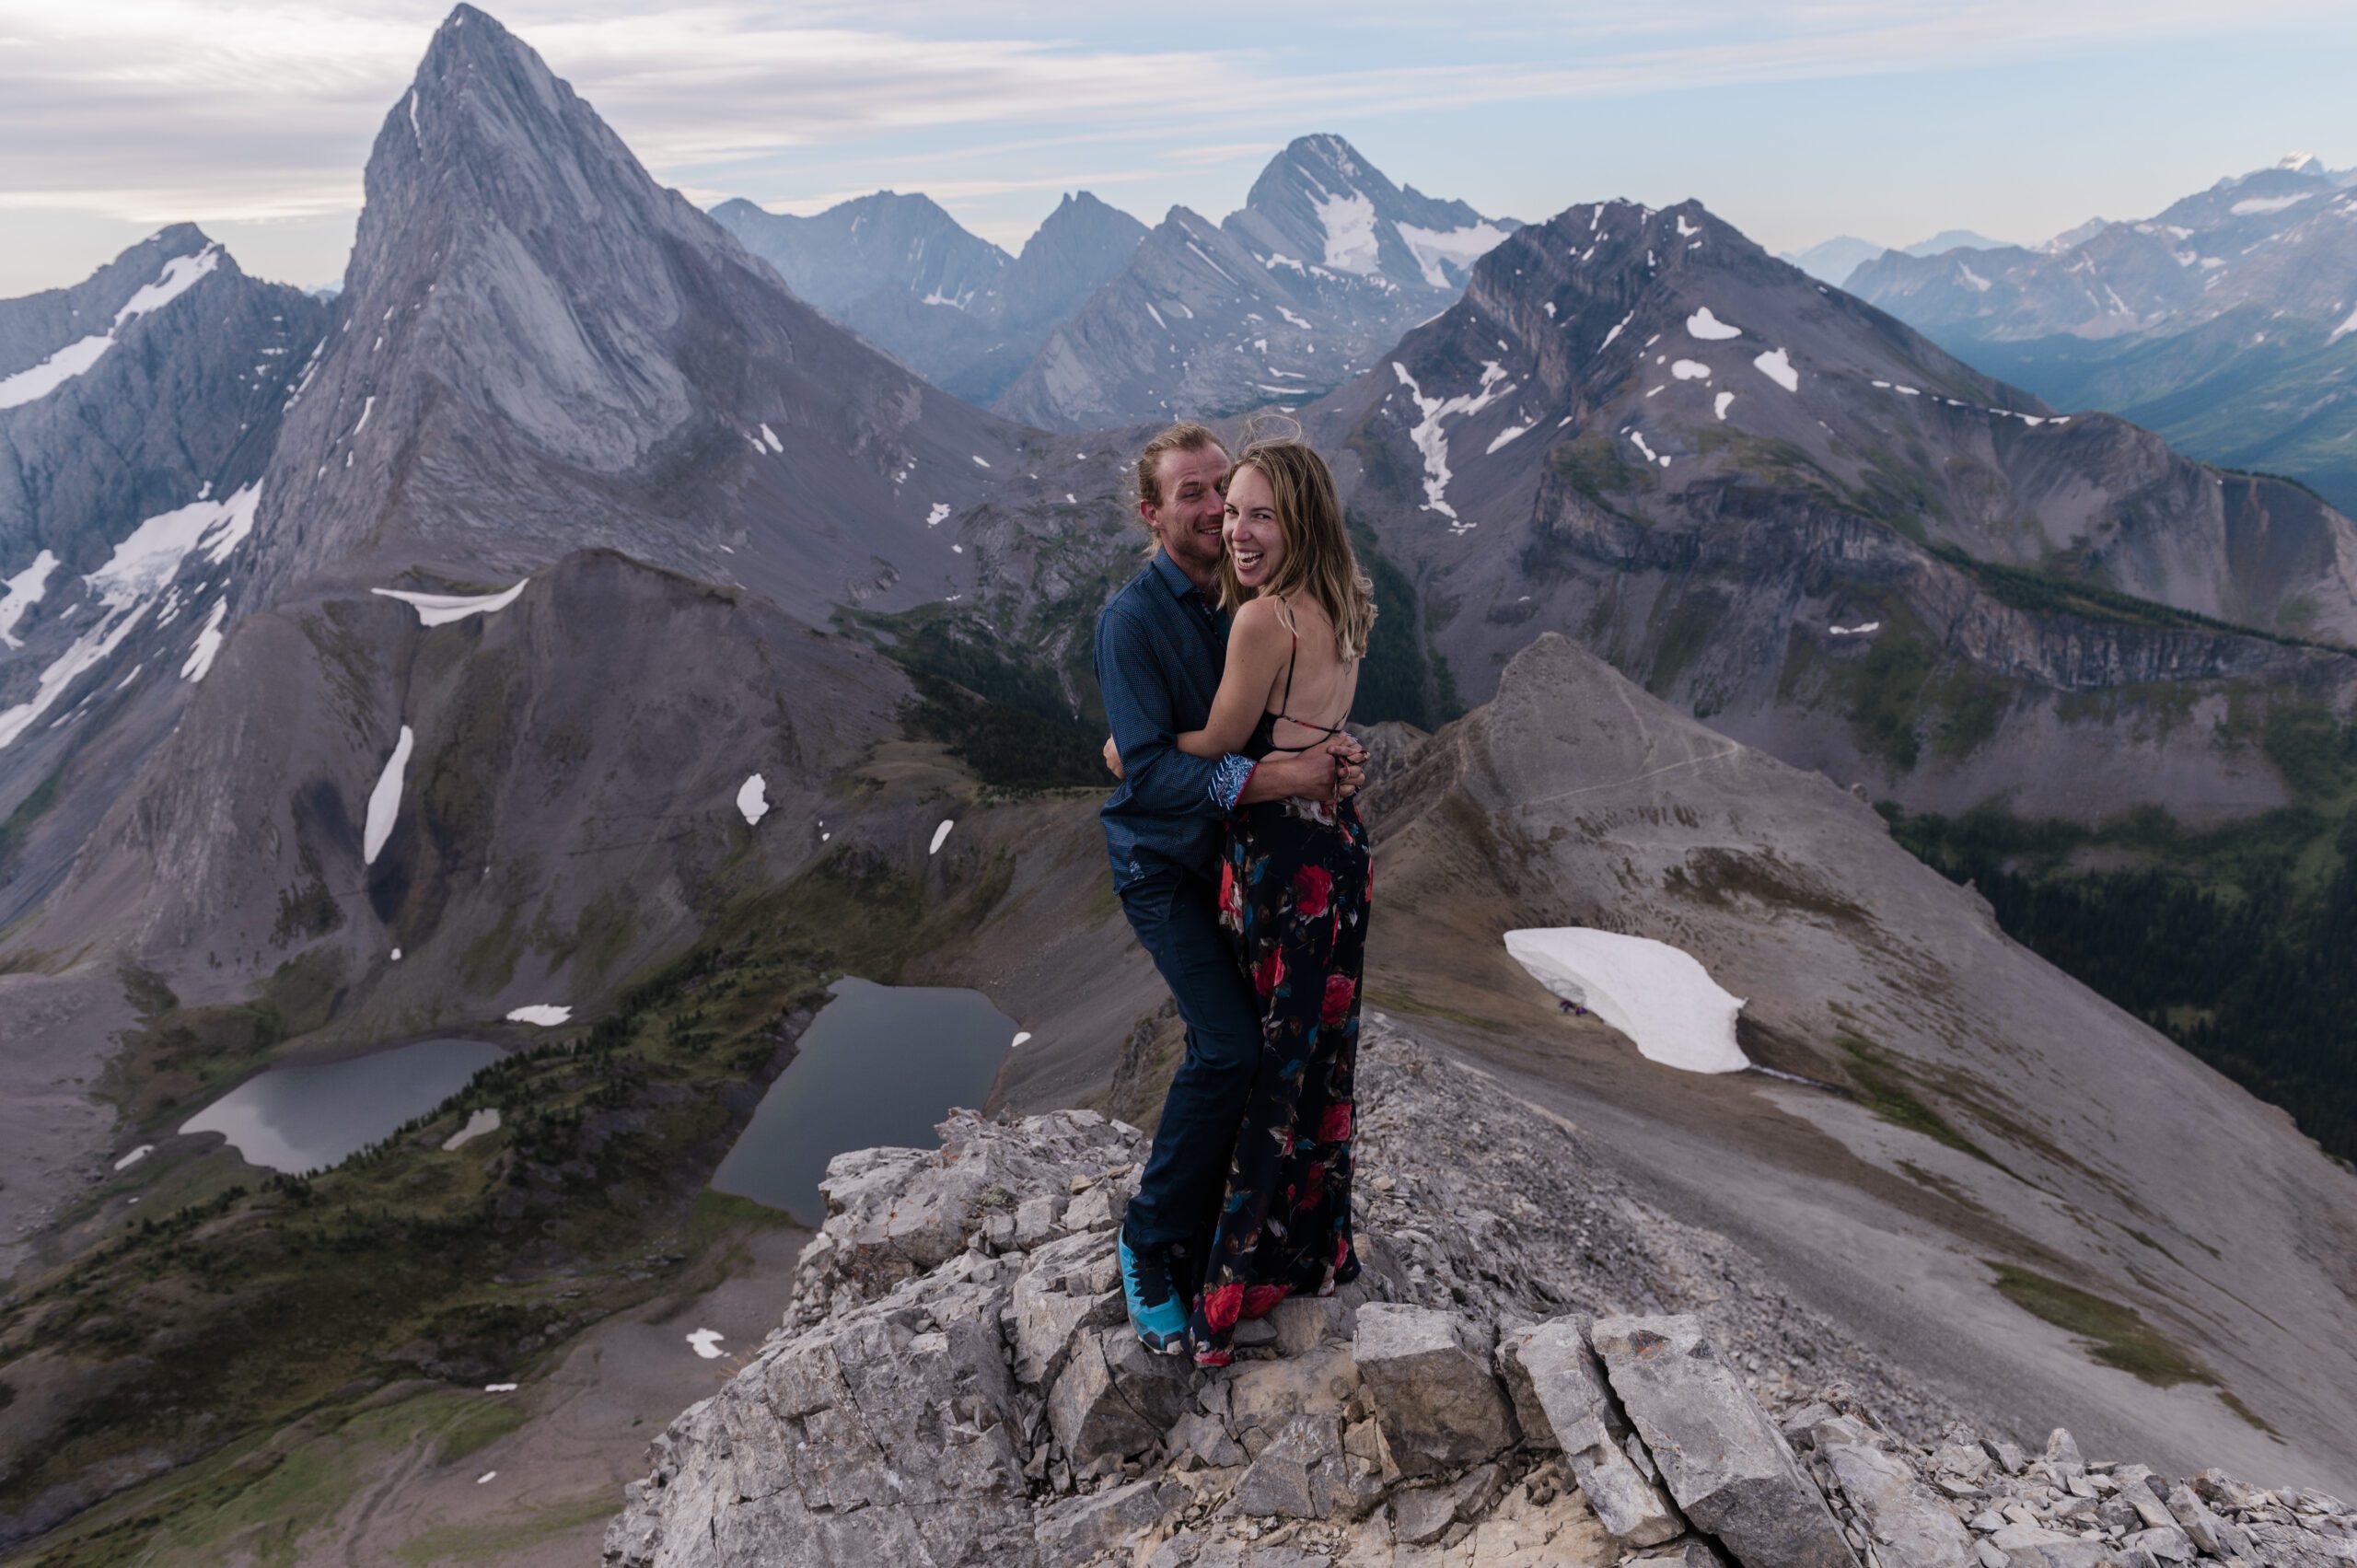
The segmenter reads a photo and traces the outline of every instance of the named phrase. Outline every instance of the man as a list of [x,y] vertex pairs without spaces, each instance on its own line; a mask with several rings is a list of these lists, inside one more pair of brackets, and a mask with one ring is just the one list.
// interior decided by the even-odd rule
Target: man
[[1149,564],[1109,602],[1096,624],[1095,660],[1121,780],[1101,811],[1118,892],[1133,930],[1167,982],[1187,1028],[1185,1055],[1171,1082],[1148,1161],[1125,1218],[1118,1248],[1128,1312],[1143,1342],[1161,1353],[1183,1350],[1190,1291],[1201,1260],[1190,1255],[1209,1237],[1260,1047],[1259,1005],[1217,919],[1217,879],[1225,819],[1243,804],[1295,796],[1331,799],[1356,790],[1365,752],[1345,735],[1299,756],[1193,758],[1176,749],[1175,735],[1205,726],[1224,668],[1227,618],[1217,607],[1227,453],[1208,427],[1182,422],[1150,441],[1138,460],[1139,515],[1153,541]]

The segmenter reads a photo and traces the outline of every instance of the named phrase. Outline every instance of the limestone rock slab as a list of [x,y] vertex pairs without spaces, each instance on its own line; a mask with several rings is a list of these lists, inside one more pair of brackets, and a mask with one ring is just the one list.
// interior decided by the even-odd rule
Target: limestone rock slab
[[1605,1529],[1631,1545],[1648,1546],[1669,1540],[1685,1528],[1668,1495],[1633,1463],[1622,1446],[1631,1432],[1588,1342],[1585,1323],[1575,1316],[1566,1316],[1502,1334],[1497,1360],[1526,1439],[1537,1446],[1560,1448]]
[[1970,1537],[1957,1518],[1926,1488],[1906,1460],[1869,1442],[1820,1442],[1817,1451],[1828,1462],[1863,1524],[1885,1568],[1969,1568],[1975,1558]]
[[1705,1337],[1698,1318],[1679,1315],[1608,1317],[1595,1322],[1590,1336],[1619,1400],[1649,1451],[1675,1501],[1700,1527],[1710,1532],[1747,1568],[1855,1568],[1856,1560],[1818,1490],[1803,1473],[1781,1434]]
[[1387,1452],[1402,1475],[1424,1476],[1458,1470],[1493,1457],[1516,1440],[1516,1431],[1504,1389],[1490,1370],[1486,1351],[1478,1349],[1472,1325],[1452,1313],[1430,1307],[1371,1302],[1357,1311],[1353,1345],[1354,1364],[1370,1394]]

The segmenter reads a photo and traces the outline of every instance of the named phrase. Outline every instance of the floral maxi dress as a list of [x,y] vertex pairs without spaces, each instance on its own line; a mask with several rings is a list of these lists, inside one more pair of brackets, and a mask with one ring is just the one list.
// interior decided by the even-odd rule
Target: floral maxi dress
[[1354,1078],[1365,935],[1372,892],[1367,836],[1353,807],[1283,798],[1246,807],[1229,831],[1221,882],[1222,920],[1236,936],[1262,1012],[1260,1051],[1190,1324],[1196,1362],[1225,1365],[1238,1318],[1261,1316],[1295,1291],[1325,1294],[1360,1272],[1351,1229]]

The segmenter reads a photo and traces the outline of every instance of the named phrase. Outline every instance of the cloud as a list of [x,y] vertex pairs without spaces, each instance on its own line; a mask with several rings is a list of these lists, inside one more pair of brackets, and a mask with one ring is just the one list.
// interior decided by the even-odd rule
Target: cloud
[[[1252,157],[1264,144],[1220,137],[1271,117],[1329,122],[1506,102],[1880,75],[2065,56],[2169,36],[2219,35],[2331,12],[2320,0],[2249,0],[2231,12],[2206,0],[1818,0],[1777,10],[1723,0],[1606,0],[1576,7],[1500,0],[1473,18],[1453,8],[1304,0],[1287,8],[1291,29],[1236,0],[1190,7],[1185,27],[1079,0],[976,8],[915,0],[796,6],[716,2],[668,8],[613,0],[524,0],[499,14],[608,118],[658,177],[697,191],[779,187],[784,168],[826,168],[811,185],[898,163],[911,186],[950,196],[1133,181],[1148,174],[1049,172],[1061,160],[1027,156],[1059,146],[1178,143],[1187,150],[1154,154],[1164,174]],[[69,210],[137,220],[295,218],[355,208],[366,151],[447,7],[401,0],[366,7],[352,0],[0,0],[0,208]],[[927,174],[985,152],[1007,167],[945,182]]]

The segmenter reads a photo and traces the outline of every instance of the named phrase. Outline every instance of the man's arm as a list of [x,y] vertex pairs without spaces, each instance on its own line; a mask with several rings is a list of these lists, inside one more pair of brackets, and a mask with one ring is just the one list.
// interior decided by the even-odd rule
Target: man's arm
[[1253,768],[1243,757],[1195,758],[1178,750],[1168,684],[1144,630],[1128,616],[1109,610],[1098,617],[1095,643],[1096,669],[1109,723],[1132,798],[1145,810],[1176,816],[1223,817],[1236,806]]

